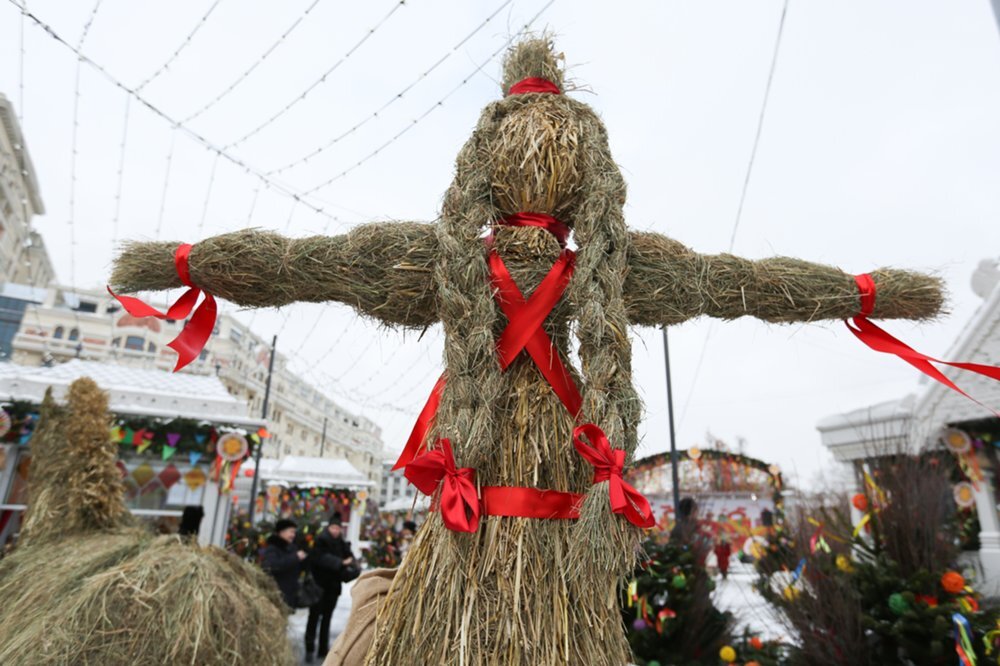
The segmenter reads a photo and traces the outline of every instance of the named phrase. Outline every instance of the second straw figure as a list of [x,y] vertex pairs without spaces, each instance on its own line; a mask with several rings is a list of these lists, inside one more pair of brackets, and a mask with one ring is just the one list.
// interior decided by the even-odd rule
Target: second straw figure
[[[111,284],[122,291],[161,290],[188,284],[245,307],[279,306],[298,301],[341,301],[387,324],[416,330],[443,323],[445,370],[400,461],[417,487],[435,496],[436,508],[414,542],[380,611],[368,664],[574,664],[623,666],[630,656],[617,604],[619,581],[632,570],[641,529],[652,524],[648,503],[621,479],[636,447],[641,404],[632,384],[629,326],[666,326],[704,315],[726,319],[751,316],[775,323],[844,319],[859,314],[859,281],[838,269],[784,257],[753,262],[730,255],[701,255],[662,235],[629,231],[623,219],[626,186],[609,150],[606,128],[590,107],[566,95],[563,70],[549,40],[533,38],[515,45],[504,60],[503,98],[488,105],[462,151],[438,223],[370,223],[341,236],[292,239],[253,229],[209,238],[178,252],[178,243],[130,243],[116,262]],[[868,312],[875,318],[926,319],[938,314],[943,299],[939,280],[910,272],[881,268],[867,283]],[[568,363],[571,335],[575,335],[581,368]],[[175,346],[191,359],[190,340]],[[568,234],[574,235],[577,252],[565,248]]]

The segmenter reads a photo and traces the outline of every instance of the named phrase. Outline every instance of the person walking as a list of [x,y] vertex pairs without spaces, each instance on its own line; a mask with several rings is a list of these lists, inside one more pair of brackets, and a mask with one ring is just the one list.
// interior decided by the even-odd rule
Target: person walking
[[[323,594],[319,602],[309,608],[305,641],[307,663],[312,663],[314,653],[322,659],[329,652],[329,633],[332,617],[340,595],[345,569],[355,563],[349,543],[343,537],[343,527],[340,513],[335,512],[331,517],[327,528],[320,533],[309,555],[308,564],[318,585],[322,588]],[[318,651],[314,651],[318,629]]]
[[720,535],[720,541],[715,545],[714,552],[716,556],[718,569],[721,574],[723,579],[727,579],[730,559],[732,552],[731,545],[727,536],[724,533]]
[[297,547],[294,542],[297,531],[297,525],[294,521],[287,519],[281,519],[276,522],[274,531],[268,539],[262,554],[262,568],[274,578],[285,602],[290,608],[295,609],[299,576],[303,563],[307,556],[306,552]]

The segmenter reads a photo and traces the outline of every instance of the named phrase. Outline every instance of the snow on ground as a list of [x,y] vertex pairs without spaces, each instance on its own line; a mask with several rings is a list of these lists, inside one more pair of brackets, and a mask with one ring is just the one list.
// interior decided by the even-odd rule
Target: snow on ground
[[[288,638],[300,663],[304,664],[305,648],[304,638],[308,616],[308,609],[299,609],[288,619]],[[347,583],[342,586],[342,592],[340,596],[331,622],[330,633],[330,648],[336,639],[345,629],[350,612],[351,604],[351,589],[354,583]],[[316,659],[313,664],[321,664],[322,660]]]
[[734,559],[731,564],[728,579],[716,578],[717,586],[713,594],[713,600],[718,608],[732,612],[735,620],[734,633],[738,635],[745,627],[749,632],[757,634],[764,640],[781,640],[786,643],[793,642],[783,622],[783,618],[775,609],[768,605],[753,585],[757,575],[752,565],[742,563]]

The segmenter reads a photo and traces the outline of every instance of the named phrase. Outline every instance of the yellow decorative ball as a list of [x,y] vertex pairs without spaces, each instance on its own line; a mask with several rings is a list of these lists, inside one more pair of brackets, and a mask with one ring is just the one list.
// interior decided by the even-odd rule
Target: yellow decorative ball
[[735,650],[729,645],[722,647],[719,653],[720,658],[727,663],[731,663],[735,661],[737,656]]
[[835,562],[837,568],[841,571],[846,573],[850,573],[853,569],[850,559],[846,556],[842,554],[837,555]]

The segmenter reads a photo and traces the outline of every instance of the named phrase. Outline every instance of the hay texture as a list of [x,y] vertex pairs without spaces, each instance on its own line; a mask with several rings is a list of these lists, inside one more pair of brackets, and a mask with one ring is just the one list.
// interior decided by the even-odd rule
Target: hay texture
[[115,446],[110,441],[106,397],[90,379],[80,379],[70,387],[67,407],[60,407],[47,395],[32,444],[31,493],[24,535],[16,550],[0,562],[0,663],[33,665],[208,664],[284,665],[294,663],[286,636],[285,610],[274,584],[264,573],[217,548],[201,548],[173,536],[155,536],[134,524],[124,505],[120,476],[115,466]]
[[[294,300],[340,300],[390,324],[421,327],[440,320],[446,335],[444,358],[448,380],[429,442],[450,438],[459,467],[474,467],[478,484],[551,489],[586,494],[578,522],[485,516],[474,535],[447,531],[434,512],[405,558],[378,616],[368,666],[416,664],[575,664],[622,666],[630,657],[617,605],[618,581],[632,570],[639,532],[609,508],[607,482],[592,485],[593,469],[574,451],[571,434],[575,423],[525,353],[503,373],[497,361],[496,339],[508,323],[494,301],[482,235],[494,220],[522,211],[552,214],[572,227],[577,248],[575,271],[566,293],[543,325],[564,359],[575,345],[581,366],[572,371],[584,401],[579,423],[596,423],[631,460],[642,406],[632,385],[629,325],[665,325],[704,315],[731,318],[747,315],[778,323],[849,317],[860,309],[853,278],[837,269],[781,258],[754,262],[727,255],[706,257],[660,235],[629,233],[624,221],[625,183],[611,155],[605,126],[588,106],[565,95],[529,93],[489,103],[461,152],[437,224],[369,224],[341,237],[289,240],[261,231],[240,232],[199,242],[191,253],[191,280],[216,294],[244,305],[276,306]],[[524,295],[532,293],[561,251],[553,237],[539,228],[494,227],[493,243]],[[880,294],[874,315],[920,319],[934,316],[942,305],[939,281],[916,274],[884,269],[875,275]],[[171,256],[176,243],[128,245],[114,267],[113,284],[128,291],[177,287]],[[547,37],[523,40],[506,56],[503,89],[526,77],[545,77],[564,88],[561,60]]]

